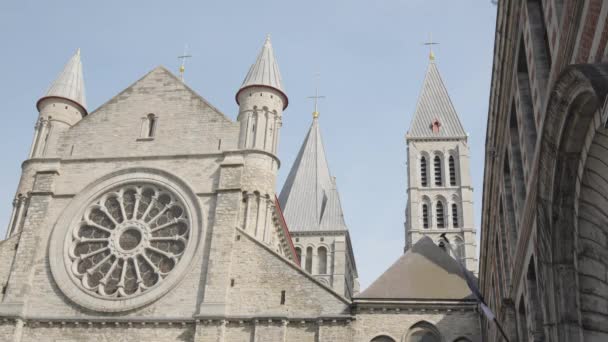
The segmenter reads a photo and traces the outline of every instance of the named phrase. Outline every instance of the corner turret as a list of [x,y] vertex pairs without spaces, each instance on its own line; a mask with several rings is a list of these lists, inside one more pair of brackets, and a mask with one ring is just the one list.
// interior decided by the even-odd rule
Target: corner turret
[[34,140],[30,151],[29,158],[37,158],[45,156],[48,153],[53,154],[54,149],[49,147],[55,147],[59,136],[85,116],[87,115],[85,94],[81,58],[79,48],[66,65],[63,70],[52,84],[44,96],[39,99],[36,105],[39,112],[39,118],[35,127],[35,131]]

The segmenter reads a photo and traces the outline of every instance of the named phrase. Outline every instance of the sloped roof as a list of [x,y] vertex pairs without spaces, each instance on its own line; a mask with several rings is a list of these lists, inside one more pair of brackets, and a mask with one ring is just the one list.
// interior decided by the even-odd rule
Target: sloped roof
[[81,106],[86,112],[86,103],[84,82],[83,78],[82,65],[80,57],[80,49],[78,49],[65,66],[63,70],[51,85],[44,96],[38,101],[38,103],[45,98],[50,97],[61,97],[72,101]]
[[282,189],[279,199],[286,220],[291,231],[313,231],[346,230],[341,204],[334,178],[330,174],[317,118],[314,118],[310,128]]
[[[281,92],[287,100],[284,89],[282,84],[282,80],[279,69],[273,50],[270,38],[268,35],[264,44],[254,64],[250,68],[237,94],[237,104],[238,102],[238,93],[244,89],[253,86],[264,86],[271,87]],[[286,102],[284,107],[288,107]]]
[[403,255],[363,292],[356,296],[359,299],[418,299],[451,300],[470,299],[474,298],[456,261],[446,252],[440,248],[428,237],[423,237]]
[[[455,138],[466,137],[466,133],[461,123],[457,113],[451,101],[435,62],[432,58],[427,69],[422,89],[417,102],[416,110],[411,123],[410,128],[406,136],[408,138]],[[439,120],[440,126],[438,132],[433,132],[432,125],[435,120]]]

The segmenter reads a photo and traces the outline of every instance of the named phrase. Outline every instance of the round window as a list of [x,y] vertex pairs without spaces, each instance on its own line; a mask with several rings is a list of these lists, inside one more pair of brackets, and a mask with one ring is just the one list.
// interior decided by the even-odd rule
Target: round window
[[[50,248],[51,268],[59,286],[71,299],[84,306],[103,311],[123,311],[148,303],[166,292],[181,276],[192,257],[196,242],[198,219],[193,220],[193,216],[197,211],[195,201],[187,200],[177,186],[154,179],[127,179],[121,181],[107,181],[95,187],[94,192],[83,201],[73,201],[75,208],[69,207],[56,225]],[[61,243],[63,248],[53,247]],[[69,278],[70,282],[64,282],[65,277]],[[62,256],[57,255],[61,249]]]

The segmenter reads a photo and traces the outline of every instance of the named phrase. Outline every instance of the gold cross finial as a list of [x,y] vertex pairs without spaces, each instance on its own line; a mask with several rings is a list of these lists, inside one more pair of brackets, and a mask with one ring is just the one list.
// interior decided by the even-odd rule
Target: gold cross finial
[[307,97],[314,100],[314,107],[313,118],[316,119],[319,117],[318,106],[318,100],[321,99],[325,98],[325,96],[319,96],[318,93],[318,80],[320,77],[320,73],[316,72],[318,73],[315,73],[315,94],[316,95]]
[[188,47],[186,44],[185,46],[183,55],[177,57],[181,60],[181,64],[179,69],[180,77],[180,78],[182,82],[184,81],[185,63],[185,62],[187,58],[191,58],[192,56],[187,53]]
[[429,46],[429,58],[432,62],[433,61],[435,60],[435,56],[433,50],[433,45],[439,45],[439,43],[438,42],[434,42],[432,37],[432,33],[430,33],[429,36],[429,41],[428,41],[422,44],[428,46]]

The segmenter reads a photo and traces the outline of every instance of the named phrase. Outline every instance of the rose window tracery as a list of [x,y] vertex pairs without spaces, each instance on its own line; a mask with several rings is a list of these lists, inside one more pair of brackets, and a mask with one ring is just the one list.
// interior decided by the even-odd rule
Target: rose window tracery
[[97,296],[116,298],[130,297],[141,294],[158,285],[174,270],[182,258],[190,241],[191,229],[186,207],[175,194],[165,188],[155,184],[126,184],[108,191],[87,205],[80,222],[71,229],[71,234],[68,238],[68,253],[71,273],[79,285],[87,291]]

